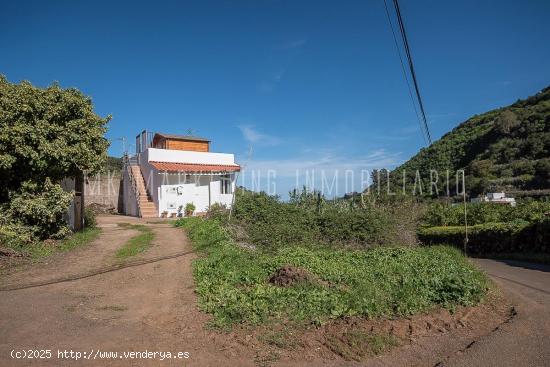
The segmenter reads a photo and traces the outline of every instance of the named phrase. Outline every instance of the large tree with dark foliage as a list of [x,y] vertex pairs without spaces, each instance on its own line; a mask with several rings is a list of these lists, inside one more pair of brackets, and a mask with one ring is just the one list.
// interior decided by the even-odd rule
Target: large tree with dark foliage
[[92,173],[101,169],[105,162],[108,143],[104,136],[109,118],[102,118],[94,113],[91,99],[75,88],[63,89],[57,83],[45,88],[38,88],[25,81],[18,84],[10,83],[5,77],[0,75],[0,203],[3,212],[0,225],[15,223],[36,228],[35,233],[40,233],[40,237],[46,237],[56,231],[55,223],[68,205],[68,200],[63,194],[59,183],[63,178],[74,176],[81,172]]

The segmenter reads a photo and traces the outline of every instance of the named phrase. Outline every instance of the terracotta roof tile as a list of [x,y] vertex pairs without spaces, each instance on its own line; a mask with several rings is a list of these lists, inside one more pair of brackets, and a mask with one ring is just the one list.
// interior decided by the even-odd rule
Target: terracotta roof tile
[[155,168],[160,171],[177,172],[233,172],[240,171],[240,165],[220,165],[206,164],[184,163],[161,162],[153,161],[148,162]]

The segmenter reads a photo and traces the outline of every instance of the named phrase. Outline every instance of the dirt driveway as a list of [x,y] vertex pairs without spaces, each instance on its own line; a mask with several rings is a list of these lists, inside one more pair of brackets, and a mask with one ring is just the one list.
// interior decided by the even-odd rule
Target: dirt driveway
[[[103,230],[97,240],[82,248],[52,257],[40,264],[4,277],[0,281],[0,287],[10,284],[27,284],[31,282],[47,282],[65,277],[90,273],[116,265],[115,252],[139,232],[129,227],[120,227],[118,223],[138,223],[150,227],[155,235],[152,247],[137,257],[138,262],[154,261],[80,279],[18,290],[0,291],[0,366],[255,366],[394,366],[398,365],[419,366],[497,366],[548,365],[550,346],[549,342],[550,328],[549,296],[550,272],[496,262],[479,260],[479,264],[495,278],[517,306],[518,313],[511,322],[502,324],[507,305],[481,305],[462,328],[435,328],[424,336],[412,337],[411,341],[387,354],[359,362],[346,361],[336,356],[324,345],[322,333],[310,329],[303,348],[295,350],[277,350],[278,357],[274,358],[271,350],[257,341],[252,331],[245,328],[230,333],[208,330],[208,316],[197,309],[191,266],[194,255],[183,231],[164,222],[151,223],[131,217],[115,216],[101,216],[98,221]],[[30,352],[34,358],[14,358]]]
[[[208,331],[204,327],[208,317],[197,310],[191,271],[191,264],[194,254],[179,257],[123,269],[79,280],[14,291],[0,292],[0,366],[57,366],[62,365],[127,366],[155,365],[170,366],[224,366],[230,357],[233,365],[252,365],[254,358],[232,341],[221,334]],[[103,231],[97,240],[84,248],[55,257],[27,271],[15,273],[2,279],[2,284],[22,284],[31,281],[46,281],[110,266],[116,262],[115,253],[128,239],[137,234],[135,230],[119,227],[116,223],[140,223],[149,226],[155,234],[152,247],[139,258],[146,259],[188,251],[190,245],[183,231],[164,223],[150,224],[140,219],[118,216],[105,216],[98,219]],[[127,358],[121,353],[130,352],[170,352],[175,358],[162,360],[159,353],[155,358]],[[13,359],[10,354],[30,350],[51,350],[51,357],[45,352],[41,352],[43,358]],[[98,359],[102,352],[118,352],[109,359]],[[73,358],[67,357],[64,351],[73,351]],[[82,353],[76,362],[76,352]]]

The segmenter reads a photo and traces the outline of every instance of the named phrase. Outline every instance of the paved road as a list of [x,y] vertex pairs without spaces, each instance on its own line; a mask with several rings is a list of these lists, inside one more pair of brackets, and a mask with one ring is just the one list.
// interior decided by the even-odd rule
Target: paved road
[[474,261],[491,276],[516,306],[517,314],[512,321],[503,325],[497,330],[474,344],[463,353],[455,356],[445,362],[443,366],[496,366],[500,367],[509,366],[517,367],[524,366],[550,366],[550,266],[539,265],[516,261],[478,259]]

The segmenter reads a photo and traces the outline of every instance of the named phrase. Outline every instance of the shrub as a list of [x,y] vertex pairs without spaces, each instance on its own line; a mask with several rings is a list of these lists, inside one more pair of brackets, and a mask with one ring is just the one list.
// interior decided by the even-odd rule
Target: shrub
[[[530,222],[534,222],[542,220],[547,212],[550,212],[550,202],[534,201],[526,201],[517,203],[516,207],[489,203],[467,203],[468,224],[472,225],[496,222],[508,222],[514,220],[522,220]],[[452,206],[448,204],[435,203],[430,205],[423,219],[424,226],[464,226],[464,205],[462,204]]]
[[213,203],[210,207],[207,212],[207,217],[213,219],[219,220],[222,221],[226,219],[227,218],[228,210],[226,206],[218,203]]
[[10,195],[10,200],[5,206],[8,220],[15,224],[28,228],[33,236],[38,239],[43,240],[49,238],[53,238],[57,239],[65,236],[70,232],[64,219],[72,198],[72,194],[64,191],[59,184],[54,184],[48,179],[41,185],[31,182],[24,182],[20,191]]
[[292,192],[290,202],[282,202],[276,197],[261,193],[243,191],[238,193],[235,203],[234,214],[235,221],[245,230],[252,244],[269,248],[275,248],[291,244],[304,246],[321,244],[337,246],[352,246],[368,247],[374,245],[387,245],[396,243],[411,244],[416,242],[417,213],[423,212],[415,202],[403,199],[384,202],[360,204],[353,199],[341,200],[326,200],[321,196],[314,193]]
[[[550,237],[550,220],[546,219],[531,223],[525,221],[520,219],[513,222],[503,223],[488,223],[475,225],[468,228],[468,236],[469,240],[467,248],[467,253],[476,255],[521,252],[544,253],[550,253],[550,243],[547,242]],[[419,239],[424,243],[429,245],[446,244],[450,244],[459,248],[463,248],[465,235],[465,229],[461,226],[448,226],[444,227],[437,227],[423,228],[419,230]]]
[[196,208],[194,204],[192,203],[187,203],[185,207],[185,215],[187,216],[192,216]]
[[90,207],[86,207],[84,211],[84,225],[85,227],[94,228],[97,226],[96,214],[94,210]]
[[[426,247],[379,248],[368,250],[349,250],[329,248],[325,246],[305,247],[288,244],[268,252],[262,250],[250,251],[236,246],[229,234],[217,221],[198,218],[179,219],[176,224],[185,228],[196,249],[209,255],[195,260],[193,270],[201,309],[212,314],[216,325],[225,326],[242,322],[253,324],[261,323],[270,319],[299,321],[318,324],[331,319],[352,316],[375,317],[392,317],[412,314],[439,306],[451,309],[457,305],[471,305],[481,301],[487,289],[487,279],[455,249],[440,246]],[[306,280],[284,288],[269,283],[270,277],[285,265],[302,269],[312,276]]]

